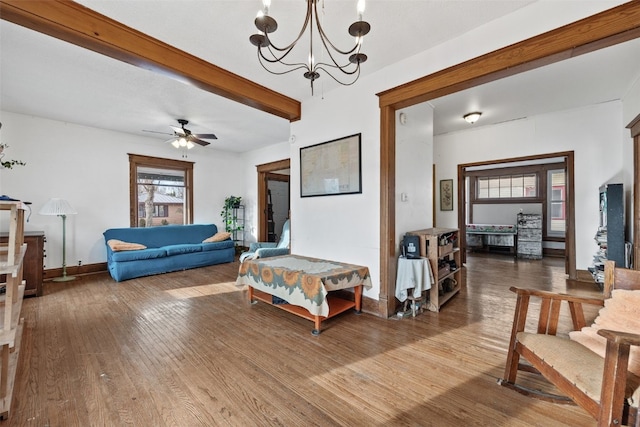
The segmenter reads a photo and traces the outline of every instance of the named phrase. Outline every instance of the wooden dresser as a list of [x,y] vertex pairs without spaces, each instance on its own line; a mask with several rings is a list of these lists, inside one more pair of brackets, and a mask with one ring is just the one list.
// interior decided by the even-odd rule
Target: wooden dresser
[[[27,250],[23,262],[23,278],[26,282],[24,296],[41,296],[42,292],[44,257],[44,248],[45,236],[43,231],[24,231],[24,241],[27,245]],[[8,233],[2,232],[0,235],[0,243],[6,244],[8,240]]]
[[543,254],[542,243],[542,214],[517,213],[517,220],[518,233],[517,240],[517,257],[525,259],[542,259]]

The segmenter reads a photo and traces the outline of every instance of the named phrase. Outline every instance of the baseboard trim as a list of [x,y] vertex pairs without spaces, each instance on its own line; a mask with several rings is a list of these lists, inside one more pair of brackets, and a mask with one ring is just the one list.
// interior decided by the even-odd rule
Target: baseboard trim
[[[90,274],[94,274],[108,271],[107,270],[107,262],[101,263],[90,264],[79,266],[71,266],[66,268],[67,274],[69,276],[83,275]],[[48,269],[44,270],[43,275],[43,280],[47,281],[57,277],[61,277],[63,274],[63,268],[55,268],[53,269]]]

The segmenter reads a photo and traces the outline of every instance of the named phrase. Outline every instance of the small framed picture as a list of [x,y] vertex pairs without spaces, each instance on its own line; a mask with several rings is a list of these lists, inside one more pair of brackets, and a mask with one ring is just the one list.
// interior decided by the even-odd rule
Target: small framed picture
[[440,211],[453,211],[453,179],[440,180]]

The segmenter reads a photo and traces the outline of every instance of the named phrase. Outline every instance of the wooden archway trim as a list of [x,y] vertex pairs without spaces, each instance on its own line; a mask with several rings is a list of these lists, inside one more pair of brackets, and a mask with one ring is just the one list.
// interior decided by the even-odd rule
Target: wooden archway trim
[[640,1],[635,0],[592,16],[476,58],[380,93],[379,98],[381,128],[380,155],[380,295],[380,314],[387,317],[395,311],[394,286],[396,271],[395,210],[395,111],[442,96],[569,58],[640,37]]
[[640,1],[632,1],[584,19],[467,61],[385,91],[378,94],[380,107],[389,106],[400,109],[516,74],[577,56],[640,37]]
[[46,1],[0,0],[0,15],[2,19],[124,62],[165,75],[212,93],[277,116],[293,121],[301,119],[301,106],[300,102],[258,84],[169,45],[72,1]]
[[630,130],[630,134],[633,139],[633,158],[634,162],[633,185],[633,199],[634,203],[633,214],[633,269],[640,270],[640,191],[636,191],[636,189],[640,189],[640,113],[625,127]]

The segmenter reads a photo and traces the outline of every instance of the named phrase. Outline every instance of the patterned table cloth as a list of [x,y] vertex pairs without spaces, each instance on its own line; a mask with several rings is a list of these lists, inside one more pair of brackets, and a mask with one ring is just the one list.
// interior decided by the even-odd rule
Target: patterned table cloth
[[284,256],[251,260],[246,260],[241,264],[236,282],[238,286],[246,285],[285,300],[289,303],[306,308],[313,315],[328,316],[329,308],[326,298],[328,291],[351,288],[361,285],[368,289],[372,287],[369,271],[367,267],[295,255]]

